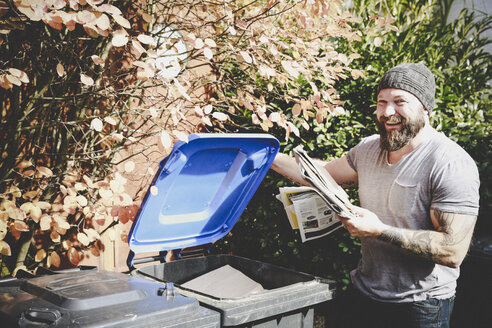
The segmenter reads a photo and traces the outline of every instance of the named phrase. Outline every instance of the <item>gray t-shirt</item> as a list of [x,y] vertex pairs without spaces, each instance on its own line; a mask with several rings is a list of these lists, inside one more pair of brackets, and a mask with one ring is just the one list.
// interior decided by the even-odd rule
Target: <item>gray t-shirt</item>
[[[383,223],[397,227],[418,230],[435,230],[430,218],[430,208],[446,212],[474,215],[478,215],[479,199],[479,176],[475,162],[461,147],[442,134],[432,129],[429,138],[395,164],[388,164],[388,151],[382,151],[379,142],[379,134],[366,138],[348,152],[347,157],[349,165],[358,173],[359,194],[361,206],[375,213]],[[454,295],[460,268],[451,268],[411,255],[395,246],[374,238],[362,238],[362,258],[357,268],[351,272],[352,282],[361,292],[374,299],[392,302],[424,301],[428,296],[443,299]]]

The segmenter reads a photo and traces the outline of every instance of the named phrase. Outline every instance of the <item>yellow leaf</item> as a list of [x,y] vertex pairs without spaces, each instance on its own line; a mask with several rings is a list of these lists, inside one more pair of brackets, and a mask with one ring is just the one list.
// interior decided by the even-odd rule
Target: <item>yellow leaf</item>
[[204,116],[203,115],[202,120],[207,126],[213,126],[211,121],[209,117],[208,116]]
[[96,55],[92,55],[91,58],[93,62],[97,65],[104,66],[105,63],[104,60],[100,57]]
[[8,74],[7,73],[6,78],[10,83],[11,83],[15,85],[20,86],[22,83],[19,78],[18,78],[15,76]]
[[78,22],[82,25],[89,23],[90,23],[96,20],[96,15],[93,13],[87,10],[83,10],[83,11],[78,12],[76,18]]
[[[16,207],[12,207],[7,210],[9,217],[16,221],[14,222],[17,223],[17,221],[19,225],[24,224],[25,226],[25,223],[21,221],[25,219],[25,212]],[[28,231],[28,230],[29,229],[25,230]],[[16,227],[17,229],[17,224]]]
[[16,198],[20,198],[22,195],[20,189],[16,186],[11,186],[9,190],[9,192],[12,196]]
[[76,195],[76,200],[79,205],[79,206],[83,207],[87,206],[88,203],[87,198],[81,195],[77,196]]
[[177,130],[173,130],[172,133],[180,140],[187,143],[188,141],[188,134],[185,133],[185,132]]
[[172,146],[172,140],[169,134],[164,130],[161,133],[160,137],[160,141],[162,145],[165,149],[166,150],[170,149]]
[[51,224],[52,220],[51,216],[47,215],[45,215],[40,218],[40,227],[42,231],[45,231],[50,229],[51,228]]
[[287,122],[287,125],[290,130],[298,137],[300,136],[300,134],[299,130],[293,123],[289,122]]
[[18,69],[14,68],[8,68],[9,73],[16,77],[20,78],[22,74],[22,71]]
[[13,85],[7,80],[6,75],[0,75],[0,86],[5,89],[7,90],[13,87]]
[[42,214],[42,210],[38,207],[33,205],[31,208],[30,213],[31,218],[35,221],[38,222]]
[[380,37],[376,37],[374,40],[374,45],[377,47],[381,46],[383,41],[384,40]]
[[60,63],[58,63],[56,67],[57,74],[61,77],[65,74],[65,71],[63,65]]
[[138,41],[142,42],[141,43],[149,45],[153,43],[154,41],[154,39],[149,35],[143,34],[139,34],[137,37]]
[[211,113],[213,109],[213,106],[209,104],[205,106],[203,110],[204,114],[207,115]]
[[140,58],[142,54],[146,52],[146,49],[136,40],[132,40],[132,52],[136,53],[136,58]]
[[187,94],[185,87],[175,78],[174,80],[174,84],[178,90],[181,95],[186,99],[189,101],[191,101],[191,97]]
[[76,266],[79,264],[80,260],[80,254],[78,250],[72,247],[72,248],[69,249],[68,254],[68,258],[71,263],[75,266]]
[[107,15],[103,13],[97,18],[95,24],[102,30],[108,30],[110,27],[110,21]]
[[22,196],[24,199],[31,199],[37,196],[38,195],[38,191],[32,190],[34,191],[29,191],[24,193]]
[[213,54],[212,50],[208,47],[205,47],[204,50],[204,55],[207,59],[211,60],[213,58]]
[[226,121],[228,118],[228,117],[225,113],[219,112],[215,112],[212,114],[212,118],[213,117],[218,120],[222,121]]
[[87,185],[88,186],[91,188],[95,187],[94,186],[94,184],[91,178],[90,179],[87,175],[83,175],[83,177],[82,177],[84,181]]
[[52,170],[46,167],[42,166],[40,167],[38,167],[37,170],[42,176],[49,177],[53,176],[53,174]]
[[195,106],[194,109],[194,111],[197,115],[202,116],[204,115],[202,108],[199,106]]
[[82,191],[87,189],[87,188],[86,184],[78,182],[74,185],[74,187],[77,192]]
[[153,19],[153,15],[152,17],[151,15],[146,13],[142,13],[142,17],[144,20],[144,21],[148,23],[152,23]]
[[113,19],[121,26],[128,29],[132,28],[130,23],[127,19],[120,15],[114,14],[113,15]]
[[89,76],[85,74],[81,73],[80,76],[80,80],[83,84],[87,86],[91,86],[94,85],[94,80]]
[[35,173],[35,171],[33,170],[26,170],[22,172],[22,175],[26,177],[30,177],[34,175]]
[[[0,240],[3,240],[5,237],[8,231],[8,227],[7,222],[6,223],[8,217],[2,218],[0,216]],[[2,213],[6,214],[5,212]]]
[[70,228],[70,224],[68,222],[61,219],[60,219],[56,221],[56,226],[57,224],[58,228],[65,230],[68,230]]
[[240,54],[246,63],[252,63],[252,59],[250,55],[245,51],[240,51]]
[[115,119],[112,117],[107,116],[107,117],[104,118],[104,121],[113,126],[117,125],[117,123],[116,119]]
[[35,201],[34,203],[35,205],[43,210],[47,210],[51,208],[51,204],[49,202],[41,201]]
[[281,120],[281,116],[278,112],[274,112],[269,115],[269,120],[272,122],[277,122]]
[[0,254],[7,256],[11,256],[11,249],[9,244],[3,240],[0,240]]
[[103,127],[103,122],[99,118],[95,118],[91,121],[90,128],[98,132],[102,131]]
[[95,230],[91,228],[87,228],[89,229],[85,229],[84,231],[87,235],[90,240],[93,241],[94,241],[100,238],[100,237],[99,233]]
[[36,254],[35,257],[35,261],[37,262],[41,262],[46,256],[46,251],[44,249],[40,249]]
[[59,243],[61,240],[60,234],[58,232],[54,231],[53,230],[50,234],[50,236],[51,240],[55,243]]
[[51,252],[49,256],[47,261],[48,267],[52,266],[57,268],[60,266],[61,260],[59,256],[56,252]]
[[114,15],[121,15],[122,13],[120,9],[110,4],[103,4],[95,8],[101,12],[105,12]]
[[80,231],[77,235],[77,238],[80,243],[84,246],[88,246],[90,243],[90,241],[88,237],[85,233],[81,232]]
[[121,30],[118,30],[113,33],[113,37],[111,41],[113,46],[117,47],[121,47],[127,44],[129,40],[127,35],[125,31],[120,29]]
[[302,108],[300,104],[296,103],[293,107],[292,109],[292,113],[294,117],[296,117],[300,115],[302,110]]
[[203,48],[205,44],[203,40],[200,38],[198,38],[194,40],[194,47],[195,49],[199,49]]

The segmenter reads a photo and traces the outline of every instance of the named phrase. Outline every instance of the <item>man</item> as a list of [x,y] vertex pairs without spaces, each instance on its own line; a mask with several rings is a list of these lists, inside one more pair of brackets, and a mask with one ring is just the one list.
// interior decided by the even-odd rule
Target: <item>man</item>
[[[405,63],[390,69],[382,78],[378,86],[376,117],[379,134],[364,139],[344,156],[323,165],[337,182],[345,187],[358,185],[361,208],[357,208],[358,217],[354,219],[339,218],[351,235],[361,238],[362,257],[357,268],[351,272],[352,290],[348,303],[344,305],[357,327],[449,327],[460,263],[467,253],[478,213],[479,185],[478,170],[472,158],[459,146],[429,125],[429,114],[434,106],[435,83],[433,74],[422,63]],[[274,170],[301,184],[307,183],[299,173],[294,159],[284,154],[279,154],[272,165]]]

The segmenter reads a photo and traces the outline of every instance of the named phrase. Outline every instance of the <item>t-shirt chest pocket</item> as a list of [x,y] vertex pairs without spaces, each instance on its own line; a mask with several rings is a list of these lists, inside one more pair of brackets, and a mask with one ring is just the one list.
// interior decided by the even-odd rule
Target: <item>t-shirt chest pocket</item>
[[419,184],[412,181],[405,181],[405,179],[398,179],[394,181],[388,196],[389,197],[388,202],[390,210],[395,217],[403,216],[408,217],[414,213],[418,213],[418,209],[416,204],[419,192]]

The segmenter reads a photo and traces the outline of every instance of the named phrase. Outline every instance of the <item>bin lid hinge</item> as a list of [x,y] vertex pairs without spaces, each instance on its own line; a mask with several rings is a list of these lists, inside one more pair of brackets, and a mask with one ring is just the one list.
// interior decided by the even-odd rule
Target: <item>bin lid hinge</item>
[[167,261],[171,261],[179,259],[190,258],[205,256],[209,254],[213,243],[208,243],[208,244],[196,246],[188,248],[172,250],[168,251],[160,251],[158,255],[140,258],[135,258],[135,253],[130,249],[127,259],[127,265],[130,271],[133,271],[135,268],[135,264],[139,264],[159,261],[160,263],[164,263]]
[[173,251],[174,255],[173,259],[179,259],[192,258],[205,256],[209,254],[213,243],[210,243],[206,244],[177,250]]

